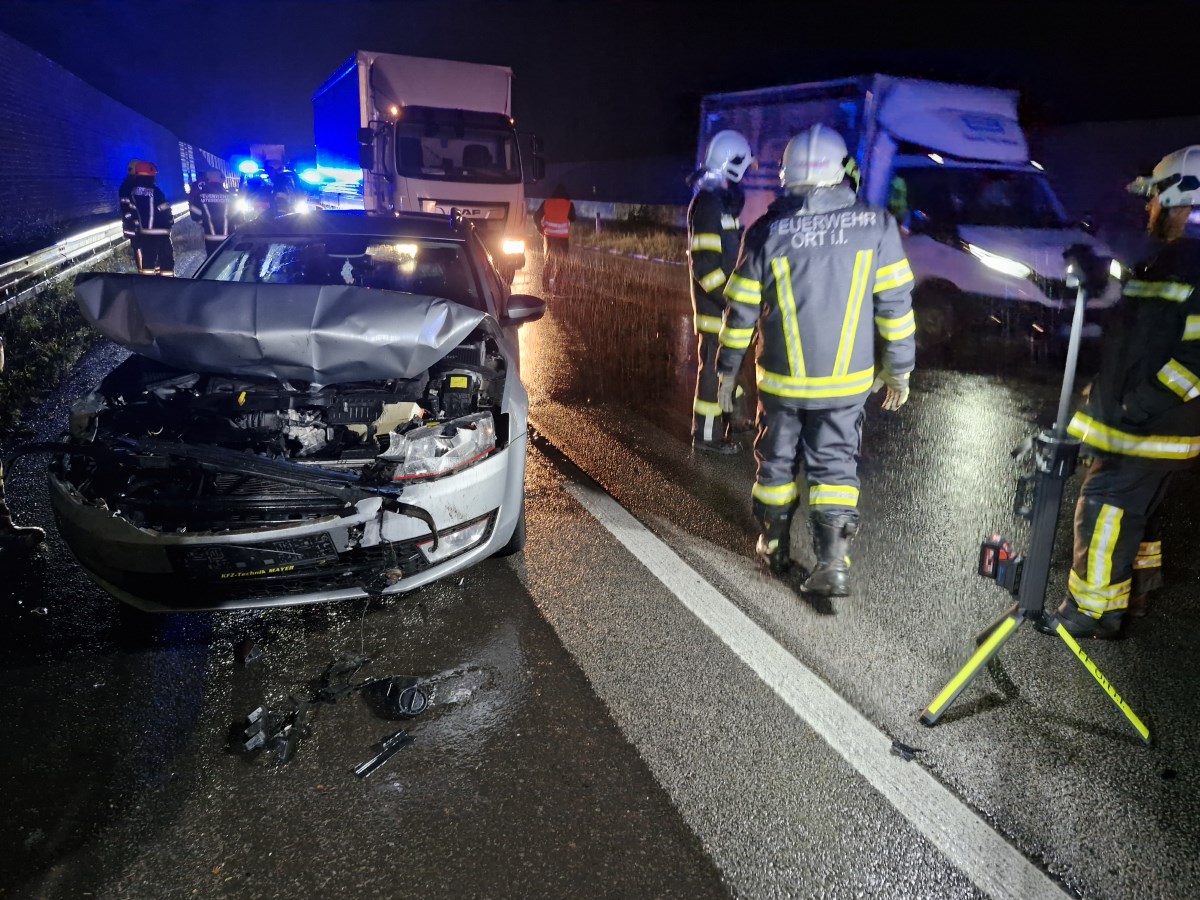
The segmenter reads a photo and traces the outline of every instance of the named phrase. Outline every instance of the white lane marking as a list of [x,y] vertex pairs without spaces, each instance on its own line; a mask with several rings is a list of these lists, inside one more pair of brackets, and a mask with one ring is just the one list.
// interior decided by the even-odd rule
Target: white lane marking
[[980,889],[997,900],[1061,900],[1066,894],[1062,889],[922,767],[891,754],[891,740],[718,591],[609,495],[574,481],[566,486],[571,495],[719,638],[812,729],[882,794],[904,817]]

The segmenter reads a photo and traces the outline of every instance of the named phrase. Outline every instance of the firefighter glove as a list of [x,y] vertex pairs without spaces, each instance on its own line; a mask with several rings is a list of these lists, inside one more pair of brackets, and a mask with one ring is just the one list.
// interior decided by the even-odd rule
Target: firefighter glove
[[871,387],[871,392],[874,393],[886,386],[887,390],[882,405],[883,410],[896,411],[907,402],[909,395],[909,375],[906,373],[902,375],[894,375],[884,368]]
[[736,373],[718,374],[718,388],[717,397],[718,403],[723,413],[730,414],[734,413],[735,409]]

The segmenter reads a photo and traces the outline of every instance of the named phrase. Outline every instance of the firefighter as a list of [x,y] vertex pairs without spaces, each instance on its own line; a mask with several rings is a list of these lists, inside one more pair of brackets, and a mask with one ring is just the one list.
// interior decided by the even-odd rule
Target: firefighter
[[1200,269],[1200,235],[1187,222],[1200,206],[1200,144],[1177,151],[1163,158],[1148,177],[1138,178],[1128,189],[1148,199],[1148,233],[1161,245],[1149,261],[1135,268],[1105,338],[1100,367],[1085,404],[1068,425],[1068,432],[1083,441],[1085,453],[1093,460],[1086,473],[1075,511],[1073,564],[1068,581],[1068,594],[1057,610],[1059,620],[1076,637],[1113,638],[1119,636],[1129,605],[1144,605],[1145,593],[1161,584],[1161,544],[1148,528],[1175,472],[1191,465],[1200,452]]
[[127,168],[127,175],[119,187],[118,193],[122,224],[122,231],[124,238],[130,242],[130,255],[135,265],[137,265],[137,255],[134,240],[137,233],[136,220],[136,215],[132,201],[132,191],[135,181],[135,167],[143,161],[136,159],[130,159]]
[[[45,540],[45,533],[43,529],[33,526],[19,526],[13,520],[6,502],[3,465],[0,463],[0,549],[27,550],[34,548]],[[0,373],[4,368],[5,363],[4,338],[0,335]]]
[[568,195],[564,186],[560,183],[555,188],[550,198],[543,201],[534,214],[534,222],[535,226],[544,239],[544,262],[542,276],[542,289],[549,292],[561,271],[570,248],[570,224],[576,220],[576,210]]
[[[757,377],[760,406],[756,443],[757,475],[752,492],[754,513],[761,530],[755,552],[774,574],[790,569],[789,530],[799,498],[797,471],[800,460],[804,465],[816,566],[803,583],[803,590],[826,597],[849,594],[849,544],[859,528],[857,459],[867,395],[887,386],[883,409],[898,410],[907,400],[915,356],[915,326],[911,303],[911,275],[894,218],[885,210],[860,201],[846,179],[854,176],[844,140],[832,129],[816,126],[795,136],[785,148],[780,176],[785,192],[748,231],[736,268],[724,290],[729,303],[720,332],[718,399],[723,411],[733,409],[736,376],[757,325],[760,331]],[[876,373],[872,319],[884,346],[882,368]]]
[[735,410],[731,407],[724,416],[717,397],[718,380],[716,364],[722,320],[727,305],[723,291],[737,260],[743,232],[739,217],[745,201],[740,182],[754,159],[746,137],[736,131],[724,130],[714,135],[706,151],[703,167],[694,178],[694,194],[687,212],[688,250],[695,331],[698,342],[698,372],[693,405],[692,434],[694,448],[701,451],[727,455],[739,452],[740,446],[730,438],[730,423]]
[[171,234],[173,217],[170,206],[161,190],[155,183],[157,169],[152,163],[140,161],[135,164],[134,185],[131,190],[131,203],[133,207],[136,232],[133,241],[138,269],[141,274],[174,275],[174,262]]
[[211,256],[232,230],[233,196],[226,190],[222,173],[215,169],[208,169],[203,180],[195,183],[189,195],[189,207],[191,219],[201,224],[204,234],[206,256]]

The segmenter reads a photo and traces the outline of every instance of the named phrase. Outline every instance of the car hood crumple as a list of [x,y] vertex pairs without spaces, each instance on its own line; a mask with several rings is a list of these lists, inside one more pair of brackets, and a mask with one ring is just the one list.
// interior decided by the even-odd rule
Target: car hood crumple
[[307,382],[315,386],[352,382],[416,377],[459,345],[488,316],[484,313],[443,298],[356,287],[239,283],[124,274],[87,273],[76,278],[75,295],[85,319],[102,334],[135,353],[186,371]]

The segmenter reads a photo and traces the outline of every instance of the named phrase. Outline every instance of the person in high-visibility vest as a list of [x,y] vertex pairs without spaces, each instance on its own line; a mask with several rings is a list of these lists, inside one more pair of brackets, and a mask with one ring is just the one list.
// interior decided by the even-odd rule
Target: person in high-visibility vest
[[562,269],[562,264],[569,253],[570,245],[570,226],[576,219],[576,210],[563,185],[559,183],[555,188],[550,198],[543,201],[534,214],[535,226],[544,239],[544,261],[542,275],[542,288],[547,291],[554,287],[553,283]]
[[1072,419],[1067,430],[1084,444],[1083,452],[1094,459],[1085,476],[1076,508],[1073,563],[1068,582],[1068,595],[1057,609],[1058,619],[1074,637],[1114,638],[1120,635],[1128,609],[1144,604],[1144,595],[1161,584],[1162,547],[1154,528],[1154,516],[1175,471],[1191,466],[1200,455],[1200,229],[1188,222],[1200,209],[1200,144],[1164,156],[1150,176],[1136,179],[1128,190],[1148,198],[1148,233],[1162,245],[1149,261],[1136,267],[1125,284],[1112,327],[1106,328],[1100,368],[1082,408]]

